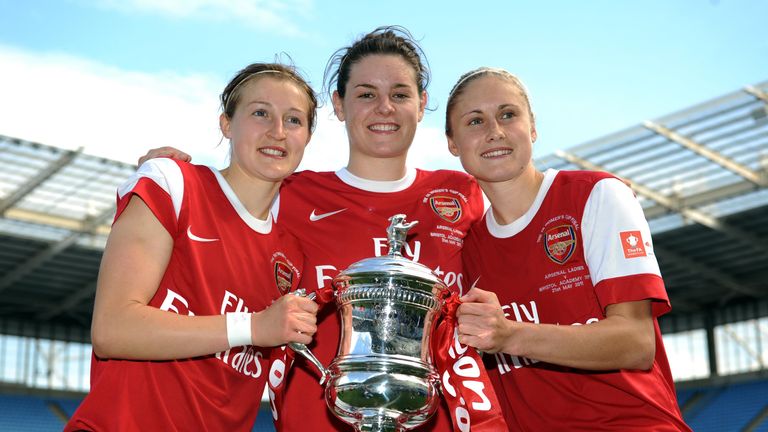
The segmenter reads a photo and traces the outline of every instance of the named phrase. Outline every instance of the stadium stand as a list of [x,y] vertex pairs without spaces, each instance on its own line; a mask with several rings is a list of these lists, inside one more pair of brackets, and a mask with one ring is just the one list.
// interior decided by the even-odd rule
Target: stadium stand
[[678,398],[685,420],[695,432],[749,431],[768,430],[768,423],[765,419],[768,415],[768,378],[759,381],[736,383],[724,386],[705,385],[697,389],[682,390],[678,392],[679,397],[687,392],[691,395],[687,399]]
[[[703,380],[678,382],[678,397],[683,415],[695,431],[768,431],[768,199],[768,80],[590,142],[536,160],[539,169],[603,169],[631,181],[651,226],[656,251],[674,311],[659,322],[665,336],[699,331],[702,345],[695,360],[705,363]],[[100,258],[114,211],[115,189],[136,166],[85,154],[80,150],[69,150],[0,135],[0,431],[58,431],[76,408],[88,387],[90,314]],[[272,431],[271,412],[263,403],[253,431]],[[51,396],[51,389],[66,392],[72,396]]]
[[[62,430],[65,423],[66,415],[59,405],[65,402],[54,399],[37,396],[25,395],[0,395],[0,430],[11,432],[46,432]],[[67,400],[68,407],[76,406],[80,402]]]

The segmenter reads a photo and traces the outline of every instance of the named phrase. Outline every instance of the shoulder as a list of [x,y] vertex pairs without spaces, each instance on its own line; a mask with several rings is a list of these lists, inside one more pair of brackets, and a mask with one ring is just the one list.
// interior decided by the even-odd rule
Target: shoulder
[[166,192],[170,194],[173,185],[177,183],[183,184],[183,175],[179,165],[181,162],[166,158],[158,158],[148,160],[138,167],[137,171],[132,174],[118,189],[118,195],[122,196],[134,189],[141,180],[146,179],[154,183]]
[[451,179],[459,181],[474,181],[474,178],[468,174],[464,172],[453,170],[441,169],[443,170],[429,170],[417,169],[417,171],[420,175],[431,178],[442,178]]
[[318,182],[327,182],[335,177],[335,173],[330,171],[326,172],[319,172],[307,170],[296,172],[283,180],[282,187],[285,188],[289,188],[298,185],[314,184]]
[[616,177],[608,172],[598,171],[563,170],[557,173],[557,182],[564,185],[566,184],[577,185],[594,185],[605,179],[616,179]]
[[418,175],[423,180],[447,185],[448,186],[463,188],[470,190],[480,189],[474,177],[464,172],[452,170],[437,170],[433,171],[417,169]]
[[599,171],[559,171],[553,183],[553,188],[561,193],[592,195],[596,193],[603,193],[607,192],[612,193],[619,192],[632,194],[631,190],[622,180],[610,173]]

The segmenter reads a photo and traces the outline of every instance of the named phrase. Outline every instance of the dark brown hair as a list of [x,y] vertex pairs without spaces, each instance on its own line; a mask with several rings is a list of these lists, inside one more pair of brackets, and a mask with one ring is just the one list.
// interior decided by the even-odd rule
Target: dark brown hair
[[339,49],[332,56],[326,66],[324,77],[325,88],[330,96],[335,89],[343,99],[352,67],[366,57],[372,55],[397,55],[404,59],[414,71],[416,76],[416,82],[419,93],[425,90],[430,80],[430,73],[424,52],[407,29],[400,26],[383,26],[376,29],[357,40],[350,46]]

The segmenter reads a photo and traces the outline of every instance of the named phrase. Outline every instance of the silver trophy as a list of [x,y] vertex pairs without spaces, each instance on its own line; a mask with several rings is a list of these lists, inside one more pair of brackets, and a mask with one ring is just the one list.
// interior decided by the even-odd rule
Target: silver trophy
[[400,252],[408,231],[416,222],[405,223],[405,215],[398,214],[390,218],[391,223],[388,229],[389,254],[385,256],[368,258],[354,263],[333,279],[335,301],[341,317],[341,336],[337,354],[327,370],[303,344],[289,344],[295,351],[305,357],[319,369],[322,376],[320,383],[325,383],[325,398],[329,408],[337,417],[350,424],[358,431],[401,431],[414,428],[426,422],[435,411],[439,402],[438,385],[439,376],[432,362],[430,339],[432,327],[441,310],[441,292],[447,289],[443,282],[428,268],[403,257]]

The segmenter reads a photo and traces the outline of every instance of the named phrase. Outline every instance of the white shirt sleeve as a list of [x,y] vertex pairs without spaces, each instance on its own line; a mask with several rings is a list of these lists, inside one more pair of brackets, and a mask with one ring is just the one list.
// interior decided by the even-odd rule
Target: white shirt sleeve
[[147,178],[151,180],[164,190],[171,198],[174,208],[177,220],[180,213],[184,192],[184,179],[180,168],[172,159],[166,158],[151,159],[142,164],[135,173],[130,176],[118,189],[118,194],[120,198],[134,189],[134,188],[141,178]]
[[582,234],[585,258],[594,286],[606,279],[615,278],[639,274],[649,274],[660,275],[659,267],[654,254],[650,230],[641,206],[629,187],[616,178],[602,179],[594,186],[585,206],[582,221]]

